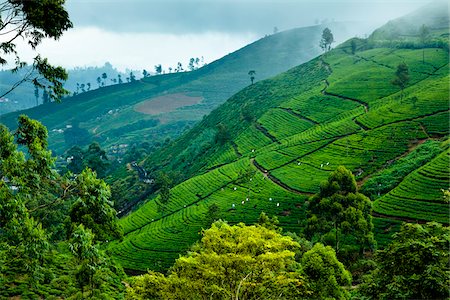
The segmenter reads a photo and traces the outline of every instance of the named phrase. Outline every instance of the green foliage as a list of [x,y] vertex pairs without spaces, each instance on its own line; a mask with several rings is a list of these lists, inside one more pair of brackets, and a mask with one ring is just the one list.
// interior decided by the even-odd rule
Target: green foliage
[[392,80],[392,84],[399,87],[400,88],[402,93],[400,97],[403,97],[403,91],[406,87],[408,84],[410,79],[409,74],[409,69],[406,63],[400,63],[397,67],[395,74],[396,77]]
[[223,145],[229,141],[231,139],[229,131],[225,124],[219,123],[217,126],[217,132],[215,138],[215,142],[219,144],[219,145]]
[[387,193],[400,183],[403,178],[432,159],[442,151],[439,141],[426,141],[424,144],[420,145],[413,151],[406,156],[399,159],[393,162],[383,170],[373,175],[365,182],[360,191],[372,199],[375,199]]
[[76,178],[76,182],[78,189],[76,193],[77,198],[70,209],[67,224],[69,234],[73,233],[78,225],[82,224],[93,232],[96,241],[103,241],[110,240],[114,238],[118,238],[122,236],[122,230],[117,222],[116,212],[112,204],[109,200],[110,194],[110,189],[103,180],[96,178],[96,174],[92,170],[87,168],[80,173]]
[[[52,38],[56,40],[60,38],[64,31],[72,27],[68,14],[64,7],[64,0],[34,1],[19,1],[7,0],[2,5],[2,12],[8,17],[3,19],[1,23],[0,34],[12,33],[12,38],[0,43],[0,65],[4,65],[8,64],[8,56],[14,57],[15,68],[11,71],[16,72],[26,66],[26,63],[22,61],[16,47],[16,38],[23,38],[30,46],[34,51],[44,38]],[[8,91],[0,93],[3,96],[9,93],[19,85],[24,82],[32,82],[37,88],[43,88],[50,98],[58,101],[69,92],[63,88],[63,83],[67,78],[67,73],[63,68],[51,66],[46,59],[37,55],[34,59],[31,69],[27,73],[22,79],[11,87]]]
[[91,140],[91,136],[87,130],[83,128],[80,128],[78,123],[76,123],[70,128],[66,128],[64,131],[64,140],[68,148],[71,147],[78,146],[80,147],[88,144]]
[[206,216],[207,220],[208,219],[209,227],[216,221],[218,221],[220,217],[220,207],[215,203],[214,203],[209,206],[208,205],[208,210]]
[[127,292],[127,296],[131,299],[159,298],[166,299],[174,297],[178,299],[205,299],[211,297],[215,299],[247,299],[258,298],[271,299],[275,298],[288,299],[298,299],[310,294],[304,278],[299,271],[292,251],[300,246],[291,239],[264,227],[246,226],[242,224],[231,226],[223,222],[215,222],[211,228],[203,232],[201,243],[195,244],[187,256],[179,257],[166,278],[156,273],[150,273],[140,278]]
[[82,296],[84,293],[84,287],[89,286],[93,289],[93,278],[101,262],[101,256],[98,248],[94,244],[94,234],[90,230],[85,228],[82,223],[73,230],[69,246],[72,253],[77,261],[78,269],[75,274],[76,279],[81,290]]
[[[317,244],[311,249],[302,241],[301,245],[288,236],[283,236],[276,230],[267,228],[267,226],[246,226],[241,223],[232,227],[225,222],[219,221],[214,223],[210,229],[203,231],[202,240],[193,246],[188,254],[179,258],[169,271],[167,276],[154,272],[135,278],[127,290],[127,299],[207,299],[211,298],[218,299],[296,299],[327,298],[348,299],[348,294],[343,287],[351,283],[351,275],[337,259],[334,250],[330,247]],[[296,262],[296,256],[301,263]]]
[[349,271],[347,271],[342,263],[337,259],[335,251],[329,246],[325,246],[322,244],[316,243],[313,248],[305,253],[304,254],[301,259],[302,270],[307,277],[310,283],[310,287],[313,292],[310,298],[319,299],[327,299],[331,298],[336,299],[349,299],[349,293],[341,286],[349,286],[352,281],[352,277]]
[[278,217],[274,216],[271,219],[266,213],[262,212],[261,212],[260,216],[259,216],[257,224],[271,230],[279,231],[282,229],[278,227],[279,223]]
[[325,28],[322,33],[322,37],[320,41],[319,45],[325,52],[331,50],[331,44],[334,42],[334,38],[332,33],[330,29],[329,28]]
[[441,189],[449,189],[450,173],[448,168],[450,161],[450,151],[446,150],[426,164],[404,177],[401,183],[387,194],[375,201],[373,207],[375,212],[395,216],[403,217],[412,220],[416,220],[435,221],[443,223],[447,223],[449,219],[448,205],[443,198]]
[[94,142],[89,145],[89,147],[83,151],[79,146],[75,146],[68,150],[66,154],[66,158],[70,158],[70,161],[67,166],[67,169],[73,173],[78,174],[85,168],[89,168],[96,172],[97,176],[100,178],[104,178],[109,170],[110,164],[106,155],[106,152],[102,149],[98,143]]
[[361,251],[368,248],[372,248],[374,244],[374,240],[372,231],[373,227],[371,214],[372,208],[370,200],[362,194],[357,192],[357,188],[355,179],[352,173],[341,165],[336,171],[331,173],[327,181],[323,182],[319,193],[310,199],[307,222],[306,233],[311,237],[318,234],[323,238],[332,233],[334,237],[334,247],[338,254],[341,248],[341,235],[349,235],[355,238]]
[[427,225],[411,224],[404,223],[393,240],[384,250],[379,250],[374,257],[378,266],[366,279],[361,288],[362,293],[370,298],[383,299],[443,299],[449,296],[450,272],[449,262],[450,232],[449,228],[437,223],[427,223]]

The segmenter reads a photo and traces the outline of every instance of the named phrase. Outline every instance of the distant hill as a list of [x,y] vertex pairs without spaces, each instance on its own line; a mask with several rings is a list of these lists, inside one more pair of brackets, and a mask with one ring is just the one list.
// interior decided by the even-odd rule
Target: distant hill
[[[172,188],[169,200],[162,209],[159,196],[151,196],[135,211],[120,220],[125,232],[124,240],[110,242],[109,251],[128,270],[166,270],[174,260],[199,238],[201,230],[210,226],[209,210],[213,204],[219,206],[219,217],[231,223],[254,223],[262,211],[278,217],[284,230],[298,232],[304,224],[308,198],[319,191],[321,182],[341,164],[353,171],[362,190],[374,200],[374,213],[375,235],[381,247],[390,240],[401,222],[419,222],[434,221],[449,224],[449,207],[441,190],[450,188],[449,111],[449,51],[443,42],[449,42],[448,34],[433,21],[449,10],[447,3],[425,7],[416,13],[394,21],[379,29],[367,39],[351,39],[327,53],[272,78],[260,81],[237,93],[182,136],[145,159],[142,166],[148,169],[174,171],[187,175],[188,179]],[[410,79],[404,91],[392,84],[399,63],[407,63]],[[407,30],[410,34],[407,40],[402,37],[384,34],[392,29],[393,24],[409,24]],[[421,16],[418,20],[434,20],[426,25],[431,35],[425,44],[420,40],[419,31],[422,24],[411,20]]]
[[[76,93],[80,93],[98,88],[102,84],[109,85],[113,84],[112,79],[117,79],[117,75],[121,75],[124,81],[127,76],[129,76],[129,73],[121,73],[109,63],[107,63],[101,67],[81,67],[67,70],[69,76],[68,80],[64,83],[64,88],[68,90],[71,94]],[[14,111],[27,109],[39,105],[43,103],[43,90],[38,90],[37,98],[35,92],[35,88],[31,82],[25,82],[20,85],[5,97],[1,103],[0,101],[0,115]],[[13,73],[9,70],[0,70],[0,94],[2,94],[11,88],[11,86],[22,79],[28,68],[24,68],[17,73]],[[97,81],[97,78],[102,76],[103,72],[109,76],[105,79],[102,79],[100,85]],[[141,76],[134,71],[136,75]]]
[[[97,141],[109,150],[116,146],[138,144],[145,141],[151,145],[162,144],[168,139],[176,137],[187,128],[200,120],[213,109],[222,103],[236,92],[250,84],[249,71],[254,69],[256,81],[270,77],[317,56],[320,52],[318,45],[323,26],[315,26],[290,30],[265,37],[235,52],[192,72],[183,72],[153,76],[127,84],[108,86],[65,99],[61,104],[45,104],[35,108],[0,116],[0,121],[13,129],[19,113],[24,113],[43,122],[50,131],[49,145],[59,155],[77,141]],[[337,24],[330,24],[337,39],[347,38],[359,30],[355,25]],[[67,131],[67,127],[81,129]],[[96,88],[98,84],[92,83],[92,89]],[[189,96],[197,99],[193,103]],[[76,137],[80,133],[84,137]]]

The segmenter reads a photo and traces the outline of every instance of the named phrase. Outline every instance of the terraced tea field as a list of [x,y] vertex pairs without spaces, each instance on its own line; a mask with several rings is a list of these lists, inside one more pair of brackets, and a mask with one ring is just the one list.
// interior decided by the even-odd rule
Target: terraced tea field
[[403,181],[395,188],[386,195],[375,201],[374,206],[375,212],[386,215],[404,217],[412,220],[429,221],[434,221],[449,224],[449,203],[444,199],[442,189],[449,189],[450,176],[449,172],[450,160],[450,151],[447,150],[427,164],[405,177]]
[[[424,68],[420,67],[421,50],[397,49],[372,49],[351,54],[343,47],[329,52],[320,59],[310,62],[311,66],[303,66],[301,70],[310,70],[309,78],[325,78],[320,81],[311,81],[310,88],[289,85],[283,80],[267,81],[272,84],[269,91],[265,82],[260,83],[265,92],[258,96],[267,106],[266,112],[246,127],[242,126],[226,145],[215,152],[202,170],[203,174],[192,178],[173,188],[170,199],[165,210],[158,209],[160,198],[150,199],[135,212],[120,221],[126,232],[124,241],[111,243],[110,250],[125,268],[136,270],[154,269],[163,270],[198,238],[202,228],[209,226],[208,207],[213,203],[219,206],[221,218],[233,223],[239,222],[254,223],[261,211],[278,216],[284,230],[298,232],[305,220],[305,199],[319,191],[320,184],[337,166],[343,165],[352,171],[363,185],[366,178],[411,152],[419,141],[444,137],[449,129],[448,84],[448,72],[442,72],[448,65],[448,53],[441,49],[427,49],[428,62]],[[441,189],[449,189],[449,150],[445,151],[433,160],[404,178],[401,183],[374,203],[375,234],[381,246],[387,243],[402,221],[435,221],[449,223],[448,203],[443,201]],[[404,61],[411,66],[411,82],[401,98],[399,89],[390,84],[397,64]],[[225,105],[216,112],[216,122],[226,123],[227,109],[237,109],[234,105]],[[242,92],[240,97],[248,97],[258,84]],[[277,81],[283,91],[282,95],[275,93]],[[289,74],[301,76],[294,68]]]

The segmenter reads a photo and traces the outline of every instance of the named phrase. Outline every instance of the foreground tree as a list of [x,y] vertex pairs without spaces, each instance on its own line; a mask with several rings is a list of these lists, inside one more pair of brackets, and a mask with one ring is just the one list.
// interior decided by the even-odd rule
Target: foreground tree
[[[60,38],[64,31],[72,27],[68,14],[64,7],[64,0],[29,1],[5,0],[0,5],[0,35],[5,37],[0,44],[0,65],[7,65],[13,62],[8,62],[8,57],[14,58],[14,64],[13,73],[27,66],[21,59],[17,50],[16,43],[17,39],[24,40],[34,51],[44,38],[52,38],[56,40]],[[8,94],[23,82],[32,82],[36,87],[45,89],[51,99],[58,100],[69,92],[63,88],[63,83],[67,78],[67,73],[63,68],[51,66],[46,58],[36,55],[30,68],[28,68],[24,77],[7,90],[0,92],[0,98]]]
[[299,248],[299,244],[295,242],[289,237],[285,237],[274,231],[260,226],[246,226],[242,224],[232,226],[220,221],[214,223],[211,228],[203,232],[202,240],[192,248],[188,255],[179,258],[171,269],[169,276],[165,277],[160,274],[152,272],[139,278],[128,291],[128,299],[257,299],[297,299],[309,296],[312,292],[308,290],[305,279],[300,273],[296,262],[294,250]]
[[393,241],[383,250],[376,251],[375,260],[378,266],[371,274],[367,276],[361,290],[364,295],[373,299],[447,299],[450,293],[450,228],[437,223],[429,223],[425,225],[404,223],[401,227],[400,231],[394,235]]
[[329,246],[325,246],[322,244],[316,243],[313,248],[304,254],[301,260],[302,268],[310,283],[310,287],[313,292],[311,296],[312,299],[327,299],[331,298],[338,299],[349,299],[349,292],[341,286],[351,286],[352,278],[350,272],[346,270],[343,264],[337,259],[335,251]]
[[120,238],[123,232],[117,222],[116,212],[111,201],[109,199],[111,195],[109,186],[102,180],[96,178],[96,173],[89,169],[85,169],[76,179],[77,189],[76,193],[77,199],[73,204],[69,213],[69,218],[67,221],[68,233],[71,235],[79,224],[83,224],[85,228],[89,228],[95,235],[96,240],[101,241],[110,240],[114,238]]
[[[222,221],[215,222],[210,229],[204,231],[202,240],[192,247],[188,255],[180,257],[169,271],[168,276],[153,272],[135,278],[131,287],[127,289],[127,299],[133,299],[248,299],[322,299],[333,298],[346,299],[349,295],[341,285],[349,285],[351,278],[349,273],[337,259],[334,250],[330,247],[318,244],[308,251],[290,237],[281,235],[279,230],[266,228],[273,227],[270,220],[262,215],[263,221],[263,226],[246,226],[242,224],[231,226]],[[296,260],[296,256],[300,260],[301,264]]]
[[[373,227],[371,214],[372,208],[370,200],[365,196],[357,191],[357,187],[355,179],[352,173],[344,167],[340,166],[335,171],[331,173],[327,181],[322,183],[320,189],[319,193],[311,198],[307,213],[307,223],[306,234],[311,238],[315,236],[323,241],[330,240],[333,242],[335,251],[339,254],[342,247],[342,240],[349,240],[348,244],[353,244],[358,245],[361,251],[365,249],[372,248],[375,242],[372,231]],[[353,243],[350,239],[354,239]]]
[[[53,286],[57,286],[63,281],[69,287],[73,288],[70,266],[67,262],[72,257],[58,252],[66,246],[58,243],[67,235],[64,231],[63,221],[66,217],[71,203],[77,198],[90,199],[82,204],[88,204],[109,197],[104,182],[98,180],[89,170],[74,180],[70,173],[62,176],[54,170],[54,160],[47,146],[47,130],[42,124],[25,116],[20,116],[17,130],[14,137],[5,126],[0,125],[0,282],[0,298],[16,297],[26,291],[25,298],[47,298],[49,294],[42,294],[42,284],[47,286],[54,280]],[[96,282],[109,288],[111,278],[120,283],[120,275],[114,274],[118,268],[111,268],[109,264],[107,269],[102,270],[102,278],[98,278]],[[101,217],[109,209],[101,206],[101,211],[95,210],[96,206],[85,206],[96,218]],[[63,291],[55,298],[68,298],[68,291]],[[89,217],[80,214],[82,222],[89,221]],[[62,272],[66,272],[63,279],[54,277]],[[120,290],[121,286],[117,285],[113,289]],[[16,285],[19,279],[20,286]],[[97,190],[103,198],[98,195]]]

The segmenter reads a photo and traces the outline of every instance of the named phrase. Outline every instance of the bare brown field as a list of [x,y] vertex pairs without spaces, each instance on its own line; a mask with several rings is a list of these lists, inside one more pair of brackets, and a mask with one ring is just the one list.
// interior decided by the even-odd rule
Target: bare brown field
[[158,114],[171,112],[175,110],[180,107],[188,106],[200,103],[203,99],[203,97],[198,97],[188,96],[181,93],[172,94],[155,97],[144,101],[139,103],[134,106],[134,111],[142,113],[152,115],[158,115]]

